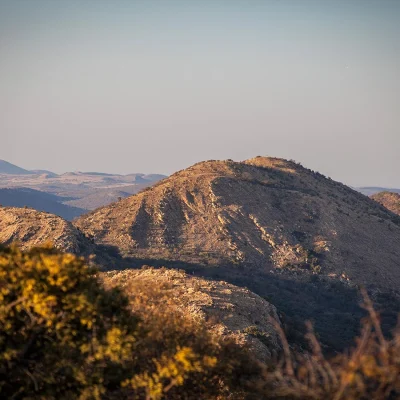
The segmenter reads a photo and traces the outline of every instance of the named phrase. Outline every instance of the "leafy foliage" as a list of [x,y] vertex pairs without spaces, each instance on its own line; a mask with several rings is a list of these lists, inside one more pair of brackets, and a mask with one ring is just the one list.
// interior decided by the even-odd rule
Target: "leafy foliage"
[[[200,399],[215,399],[225,393],[240,396],[244,392],[246,384],[239,376],[253,375],[255,365],[246,354],[233,343],[220,341],[186,316],[160,308],[160,313],[151,313],[146,317],[144,310],[137,307],[124,296],[118,288],[104,288],[97,279],[95,270],[87,266],[84,260],[69,254],[62,254],[49,247],[36,248],[26,252],[13,247],[0,250],[0,396],[4,398],[25,399],[29,398],[52,399],[122,399],[143,398],[157,400],[162,398],[175,399],[195,398]],[[146,296],[137,296],[144,301]]]
[[50,248],[36,248],[24,253],[14,246],[1,252],[0,257],[0,372],[1,376],[0,389],[2,396],[8,397],[23,398],[32,393],[40,393],[43,398],[99,398],[102,394],[118,385],[122,377],[129,376],[128,366],[137,337],[136,332],[138,320],[130,314],[127,308],[128,302],[117,289],[106,291],[99,285],[94,275],[95,271],[85,265],[84,260],[69,254],[61,254]]

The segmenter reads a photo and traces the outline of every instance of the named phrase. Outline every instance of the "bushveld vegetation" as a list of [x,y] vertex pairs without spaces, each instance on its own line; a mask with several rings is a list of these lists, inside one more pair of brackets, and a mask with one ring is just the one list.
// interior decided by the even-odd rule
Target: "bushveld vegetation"
[[174,307],[174,299],[165,297],[162,285],[128,285],[129,297],[112,285],[104,286],[97,276],[97,271],[87,265],[83,259],[67,254],[62,254],[49,247],[37,248],[24,252],[14,246],[0,250],[0,397],[14,399],[147,399],[325,399],[329,400],[362,399],[394,399],[400,397],[400,332],[396,331],[391,339],[385,338],[380,327],[379,318],[366,294],[364,298],[369,317],[363,320],[361,333],[354,348],[331,359],[326,359],[310,325],[309,332],[310,352],[293,352],[280,325],[275,325],[282,338],[283,350],[282,359],[264,365],[255,360],[246,348],[212,333],[196,319]]

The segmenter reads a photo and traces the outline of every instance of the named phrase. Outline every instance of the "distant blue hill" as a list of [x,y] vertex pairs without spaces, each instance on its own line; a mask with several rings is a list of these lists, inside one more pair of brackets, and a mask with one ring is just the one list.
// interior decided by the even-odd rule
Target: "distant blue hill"
[[49,176],[50,177],[56,177],[59,175],[51,171],[45,170],[30,170],[29,172],[33,174],[43,175],[44,174]]
[[119,174],[102,173],[100,172],[82,172],[82,174],[86,175],[103,176],[119,176]]
[[37,169],[39,170],[28,170],[17,166],[4,160],[0,160],[0,174],[21,175],[40,175],[45,174],[51,177],[55,177],[59,175],[51,171]]
[[19,167],[6,161],[2,160],[0,160],[0,174],[12,174],[17,175],[32,174],[32,172],[28,170]]
[[0,205],[2,206],[27,207],[42,211],[48,212],[59,216],[67,220],[71,220],[88,211],[81,208],[69,206],[61,203],[64,199],[56,195],[28,188],[2,188],[0,191]]

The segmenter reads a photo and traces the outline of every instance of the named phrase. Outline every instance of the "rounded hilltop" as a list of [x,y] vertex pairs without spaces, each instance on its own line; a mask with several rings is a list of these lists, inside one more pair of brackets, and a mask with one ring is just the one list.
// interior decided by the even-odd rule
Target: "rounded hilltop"
[[308,169],[295,162],[272,157],[257,157],[241,162],[212,160],[198,163],[184,170],[178,172],[137,194],[92,212],[77,219],[75,225],[99,244],[113,246],[127,259],[148,260],[152,262],[183,262],[198,266],[249,266],[265,271],[291,271],[300,274],[315,274],[335,277],[359,284],[371,283],[393,287],[400,284],[399,254],[395,257],[400,239],[400,228],[399,219],[374,201],[346,186]]
[[60,250],[77,254],[90,254],[93,250],[94,245],[75,227],[70,223],[59,217],[50,213],[42,212],[27,208],[7,207],[0,207],[0,243],[7,245],[14,242],[18,242],[23,249],[27,249],[47,243],[51,243]]
[[256,167],[286,170],[292,172],[293,172],[302,167],[298,163],[281,158],[261,156],[259,156],[243,161],[234,161],[230,159],[226,160],[208,160],[199,162],[183,170],[176,172],[167,179],[183,175],[200,173],[204,172],[213,173],[231,173],[237,171],[238,166],[243,165],[251,165]]

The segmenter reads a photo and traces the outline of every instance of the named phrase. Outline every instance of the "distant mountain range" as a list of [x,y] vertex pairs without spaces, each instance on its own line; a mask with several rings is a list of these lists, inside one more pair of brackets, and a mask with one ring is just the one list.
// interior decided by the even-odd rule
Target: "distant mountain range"
[[60,175],[47,170],[27,170],[0,159],[0,204],[19,207],[31,207],[37,210],[50,212],[70,220],[88,211],[108,204],[136,193],[143,189],[166,177],[160,174],[151,174],[135,173],[124,175],[93,172],[68,172]]
[[47,170],[30,170],[29,172],[36,175],[48,175],[50,177],[55,177],[59,175],[55,173]]

